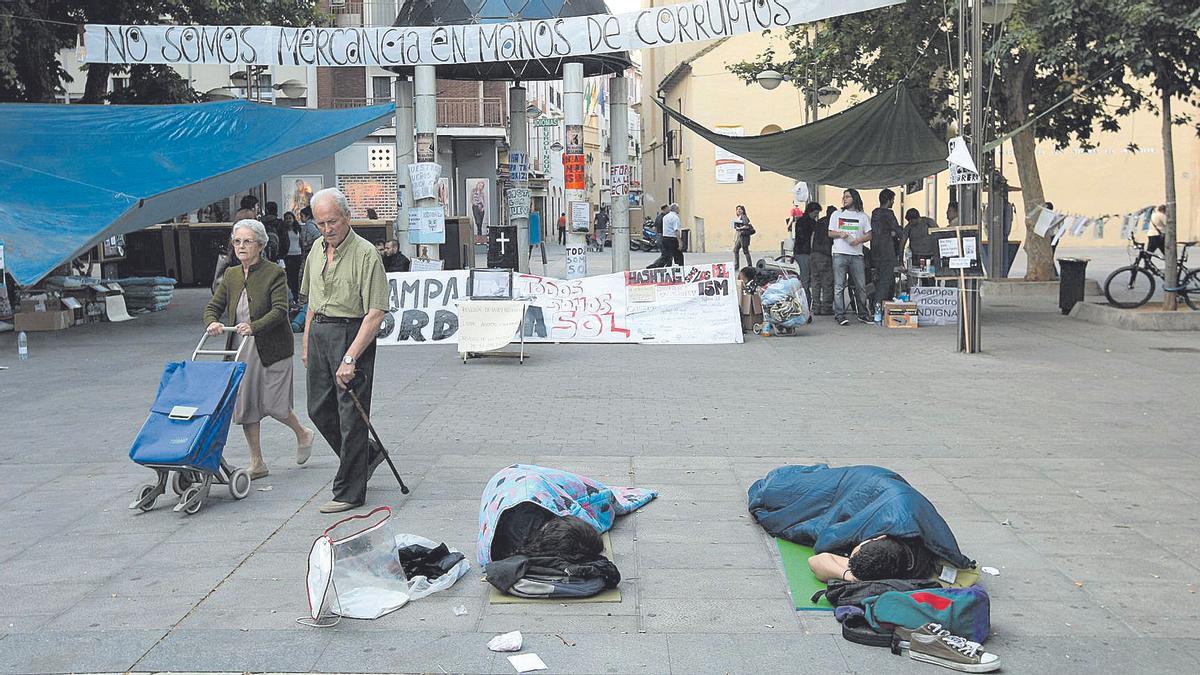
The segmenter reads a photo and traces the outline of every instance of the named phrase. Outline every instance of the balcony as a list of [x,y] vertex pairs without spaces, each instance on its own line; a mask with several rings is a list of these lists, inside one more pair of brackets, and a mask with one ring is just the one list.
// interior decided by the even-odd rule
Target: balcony
[[334,24],[339,27],[368,27],[391,26],[396,19],[402,0],[330,0],[328,13],[333,16]]
[[[437,124],[441,127],[497,127],[501,128],[506,126],[504,99],[496,97],[483,97],[456,98],[438,97],[437,102]],[[368,97],[340,97],[331,99],[332,108],[352,108],[393,102],[392,98]]]

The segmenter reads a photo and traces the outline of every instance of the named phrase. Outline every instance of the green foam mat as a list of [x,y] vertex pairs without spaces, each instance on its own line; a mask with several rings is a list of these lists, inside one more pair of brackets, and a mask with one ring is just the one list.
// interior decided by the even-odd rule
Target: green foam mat
[[812,595],[818,591],[826,588],[826,584],[815,577],[806,560],[815,553],[811,547],[776,538],[776,542],[795,609],[809,611],[832,611],[834,608],[824,596],[816,603],[811,602]]

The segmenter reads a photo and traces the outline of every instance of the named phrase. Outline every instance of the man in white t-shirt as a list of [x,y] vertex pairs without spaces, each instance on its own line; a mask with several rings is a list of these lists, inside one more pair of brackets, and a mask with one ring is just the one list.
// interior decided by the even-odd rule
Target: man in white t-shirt
[[847,286],[847,275],[851,278],[858,318],[863,324],[871,324],[872,320],[868,313],[865,268],[863,254],[863,243],[871,240],[871,217],[864,212],[861,198],[857,190],[849,189],[843,193],[843,207],[832,215],[829,222],[829,235],[832,240],[834,283],[834,308],[835,320],[842,326],[848,325],[850,321],[846,317],[846,302],[844,292]]

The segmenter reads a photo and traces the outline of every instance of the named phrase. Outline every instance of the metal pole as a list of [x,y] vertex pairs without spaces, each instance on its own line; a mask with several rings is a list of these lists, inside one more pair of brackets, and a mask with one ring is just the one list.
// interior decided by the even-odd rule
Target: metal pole
[[396,123],[395,152],[396,156],[395,167],[397,179],[397,215],[394,227],[394,235],[402,252],[409,258],[415,257],[415,247],[409,243],[408,226],[408,212],[412,205],[412,198],[408,183],[408,165],[414,162],[414,133],[413,82],[406,77],[397,77],[395,83]]
[[[579,62],[568,62],[563,65],[564,103],[564,114],[567,152],[563,155],[566,163],[573,156],[581,159],[583,155],[583,144],[582,129],[584,121],[583,72],[583,64]],[[586,233],[572,231],[573,217],[572,207],[576,203],[588,203],[586,179],[573,183],[568,175],[565,193],[568,209],[568,229],[566,238],[567,258],[568,265],[566,278],[577,278],[586,276],[586,255],[582,256],[574,255],[575,262],[572,266],[573,253],[581,250],[586,251]]]
[[530,199],[524,196],[523,201],[525,214],[513,215],[520,212],[520,208],[513,209],[514,201],[510,199],[509,190],[516,191],[526,190],[528,186],[528,178],[516,175],[514,157],[521,156],[527,172],[529,164],[528,145],[528,118],[526,113],[527,103],[526,89],[515,82],[509,90],[509,149],[510,177],[504,200],[509,205],[508,226],[516,228],[516,241],[518,257],[518,272],[529,273],[529,243],[530,239],[528,210]]
[[[970,117],[971,129],[968,146],[982,180],[983,167],[981,154],[984,117],[981,108],[983,104],[982,87],[983,79],[982,56],[982,14],[977,0],[971,13],[970,48],[971,86],[970,95]],[[960,281],[962,288],[959,294],[960,318],[958,348],[961,353],[978,353],[980,349],[980,335],[978,311],[980,285],[978,279],[971,278]],[[960,185],[960,224],[981,225],[981,184]],[[967,0],[960,0],[960,11],[965,12],[967,8]],[[965,27],[965,16],[960,16],[960,27]],[[960,133],[965,134],[966,126],[960,126]],[[963,41],[959,49],[967,45]],[[960,77],[960,92],[962,88],[962,81]],[[964,116],[960,109],[960,120]]]
[[[628,80],[622,75],[610,79],[610,134],[612,167],[629,165],[628,90]],[[613,232],[612,255],[612,268],[615,273],[629,270],[630,256],[629,198],[627,194],[615,197],[611,205],[610,224]]]
[[[420,65],[414,67],[414,99],[416,130],[415,157],[416,162],[435,162],[437,157],[436,145],[437,131],[436,90],[436,71],[434,66]],[[437,205],[436,197],[413,200],[413,207],[431,207]]]

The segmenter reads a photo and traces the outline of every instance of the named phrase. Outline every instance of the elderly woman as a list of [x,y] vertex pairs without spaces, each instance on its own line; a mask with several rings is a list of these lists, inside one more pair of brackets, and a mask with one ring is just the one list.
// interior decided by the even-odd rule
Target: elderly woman
[[262,457],[260,439],[260,422],[267,415],[288,426],[297,436],[297,464],[304,464],[311,455],[314,432],[302,425],[293,410],[293,366],[294,340],[288,321],[287,281],[285,271],[262,257],[269,238],[263,224],[257,220],[243,219],[234,224],[231,241],[238,264],[228,267],[203,315],[209,335],[217,336],[230,324],[248,342],[244,355],[247,366],[235,407],[233,421],[242,425],[250,451],[249,476],[253,479],[263,478],[270,473]]

